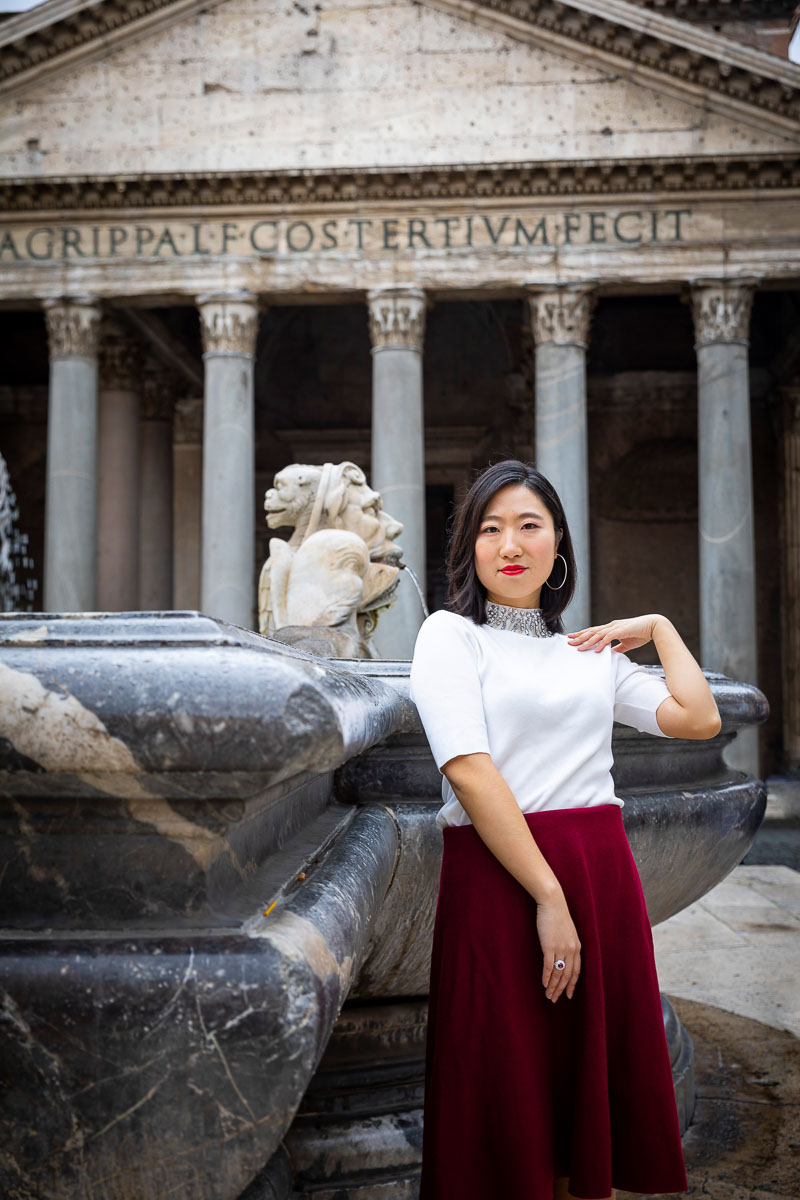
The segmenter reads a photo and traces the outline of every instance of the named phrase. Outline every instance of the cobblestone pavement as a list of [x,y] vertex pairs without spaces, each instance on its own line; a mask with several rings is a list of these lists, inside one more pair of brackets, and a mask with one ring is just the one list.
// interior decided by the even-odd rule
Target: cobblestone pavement
[[[695,1069],[698,1097],[692,1123],[682,1138],[690,1192],[674,1194],[669,1200],[690,1197],[710,1197],[714,1200],[792,1200],[800,1196],[800,1041],[794,1035],[706,1004],[671,996],[677,1014],[691,1034],[695,1049]],[[617,1200],[637,1200],[629,1193],[618,1191]]]
[[[697,1102],[693,1119],[682,1140],[690,1189],[674,1197],[710,1197],[716,1200],[795,1200],[800,1197],[800,781],[770,779],[767,816],[748,854],[720,885],[694,905],[653,929],[660,988],[668,995],[694,1042]],[[633,1194],[619,1191],[617,1200],[635,1200]]]

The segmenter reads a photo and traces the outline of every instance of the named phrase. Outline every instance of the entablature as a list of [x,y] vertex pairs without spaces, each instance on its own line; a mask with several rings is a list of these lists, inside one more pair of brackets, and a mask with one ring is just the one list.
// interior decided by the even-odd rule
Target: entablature
[[638,196],[784,191],[800,188],[800,152],[794,154],[744,155],[665,159],[598,160],[471,164],[423,167],[327,168],[264,172],[139,175],[104,177],[33,177],[0,181],[0,209],[7,214],[92,212],[160,208],[205,208],[248,205],[311,205],[505,198],[617,196],[621,200]]

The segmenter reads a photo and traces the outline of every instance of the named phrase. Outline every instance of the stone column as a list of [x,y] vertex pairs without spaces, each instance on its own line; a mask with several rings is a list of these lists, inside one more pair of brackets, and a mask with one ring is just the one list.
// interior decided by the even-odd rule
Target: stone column
[[141,349],[136,341],[114,321],[105,320],[101,328],[98,454],[98,603],[102,611],[133,611],[138,608],[139,546],[139,445]]
[[[403,551],[403,561],[413,570],[424,596],[426,571],[426,521],[422,351],[425,331],[426,297],[420,288],[400,286],[371,289],[367,295],[373,366],[372,379],[371,486],[382,495],[384,509],[404,525],[399,541]],[[416,585],[406,569],[400,575],[394,606],[380,614],[374,641],[382,659],[411,659],[416,638],[424,613]]]
[[[569,526],[577,567],[577,586],[575,594],[562,618],[568,631],[581,629],[591,624],[590,550],[586,377],[586,355],[591,314],[596,300],[591,285],[562,285],[528,296],[536,351],[535,374],[535,436],[536,466],[551,482],[560,496]],[[564,577],[564,562],[558,558],[552,574],[553,583],[558,585]]]
[[[697,280],[692,283],[692,301],[698,365],[699,566],[700,570],[700,654],[702,667],[723,673],[735,680],[758,684],[755,596],[755,562],[749,385],[748,332],[755,279],[735,281]],[[758,775],[758,728],[741,731],[725,756],[730,765]]]
[[176,382],[168,372],[153,364],[144,374],[140,431],[140,475],[139,607],[143,610],[158,611],[172,609],[173,498],[172,475],[172,413]]
[[97,542],[98,330],[100,318],[99,302],[87,297],[70,300],[46,301],[44,305],[49,342],[50,371],[46,481],[43,603],[46,611],[97,611]]
[[800,384],[782,389],[783,425],[782,554],[782,651],[781,656],[783,679],[783,740],[787,771],[794,772],[800,768]]
[[173,420],[173,562],[173,605],[176,610],[199,610],[201,586],[202,467],[203,453],[203,402],[201,398],[177,400]]
[[254,355],[258,326],[258,306],[256,298],[247,292],[207,295],[198,298],[203,341],[205,370],[202,523],[201,611],[248,629],[255,629],[255,507]]

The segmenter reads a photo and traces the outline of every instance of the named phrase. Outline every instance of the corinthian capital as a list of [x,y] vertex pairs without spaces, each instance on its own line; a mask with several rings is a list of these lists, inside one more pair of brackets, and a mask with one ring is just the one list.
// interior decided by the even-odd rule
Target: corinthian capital
[[101,312],[99,301],[89,297],[44,301],[44,307],[51,360],[76,356],[94,358],[97,354]]
[[204,357],[208,355],[229,355],[250,356],[254,355],[258,328],[259,309],[256,297],[248,292],[231,293],[213,293],[200,296],[197,300],[200,315]]
[[392,286],[372,289],[367,294],[372,352],[389,347],[409,347],[421,353],[423,347],[427,301],[423,290],[415,287]]
[[529,294],[529,301],[533,333],[536,346],[548,343],[559,345],[575,345],[587,349],[591,316],[596,300],[592,285],[561,285],[553,289]]
[[691,297],[695,334],[695,346],[699,347],[718,342],[735,342],[747,344],[749,337],[749,324],[755,285],[758,281],[754,277],[732,281],[720,280],[697,280],[692,283]]

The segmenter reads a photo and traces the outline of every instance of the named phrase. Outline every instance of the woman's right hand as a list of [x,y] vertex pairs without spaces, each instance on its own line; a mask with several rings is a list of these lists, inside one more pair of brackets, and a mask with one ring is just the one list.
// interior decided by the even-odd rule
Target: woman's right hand
[[[562,892],[558,897],[537,903],[537,927],[544,960],[542,980],[548,998],[555,1002],[564,990],[571,999],[581,970],[580,941]],[[553,964],[558,957],[564,960],[565,967],[559,971]]]

